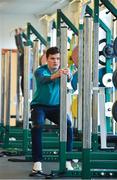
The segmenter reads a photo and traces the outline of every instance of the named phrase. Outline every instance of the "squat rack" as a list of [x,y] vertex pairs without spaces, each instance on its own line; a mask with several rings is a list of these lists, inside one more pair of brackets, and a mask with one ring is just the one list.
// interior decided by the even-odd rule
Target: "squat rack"
[[[84,24],[80,24],[80,30],[84,30],[85,34],[84,35],[84,39],[88,38],[86,42],[88,47],[84,47],[84,59],[88,61],[90,65],[86,67],[90,69],[85,69],[86,63],[86,61],[84,61],[84,67],[83,76],[84,80],[82,82],[83,86],[82,87],[83,94],[82,95],[82,101],[83,105],[82,109],[83,109],[82,113],[83,127],[83,148],[82,152],[65,152],[65,145],[63,145],[63,148],[60,154],[62,159],[63,160],[60,159],[60,167],[59,172],[53,171],[56,173],[61,176],[76,176],[81,177],[84,179],[90,179],[91,177],[104,176],[109,177],[109,176],[113,177],[117,177],[117,153],[112,151],[111,152],[105,151],[103,152],[97,151],[97,145],[96,143],[98,142],[97,131],[98,109],[98,105],[97,107],[98,101],[98,70],[99,52],[98,48],[99,34],[98,30],[99,28],[99,0],[94,0],[94,48],[95,46],[94,53],[93,75],[93,90],[91,87],[91,75],[90,77],[91,69],[91,52],[91,33],[90,31],[88,35],[85,35],[89,32],[85,32],[87,28],[89,30],[91,26],[90,18],[89,17],[85,17]],[[82,159],[82,171],[66,171],[65,168],[65,163],[64,161],[68,158],[72,158],[70,159],[76,158],[80,160]],[[93,115],[91,119],[91,96],[90,92],[93,91]],[[93,133],[93,137],[92,137],[91,136],[91,122],[92,118],[94,122],[92,131]],[[95,142],[94,147],[92,147],[91,139],[92,138],[94,142]],[[90,48],[89,52],[88,50],[89,46]],[[102,26],[104,27],[104,23]],[[65,140],[64,138],[64,142],[65,144]],[[81,36],[82,38],[82,33]],[[87,103],[87,108],[86,106]]]

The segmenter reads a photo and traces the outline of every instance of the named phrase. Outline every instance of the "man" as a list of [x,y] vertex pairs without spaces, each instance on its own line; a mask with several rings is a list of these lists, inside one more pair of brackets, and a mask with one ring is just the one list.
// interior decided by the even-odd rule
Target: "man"
[[[47,64],[37,68],[37,69],[34,74],[35,76],[36,85],[36,89],[31,104],[31,117],[33,125],[32,132],[32,156],[34,164],[33,167],[32,171],[32,175],[38,174],[43,175],[42,166],[42,162],[41,164],[42,158],[42,129],[46,118],[58,125],[60,124],[60,78],[62,74],[68,75],[68,79],[70,79],[70,73],[69,69],[60,69],[60,52],[58,48],[56,47],[50,47],[46,52]],[[67,114],[67,151],[72,151],[73,132],[71,120]],[[73,168],[70,161],[66,161],[66,168],[70,170],[73,170]]]

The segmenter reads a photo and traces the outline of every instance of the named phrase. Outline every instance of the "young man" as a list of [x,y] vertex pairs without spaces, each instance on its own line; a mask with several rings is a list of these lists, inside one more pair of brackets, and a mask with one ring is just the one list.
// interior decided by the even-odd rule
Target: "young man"
[[[46,118],[58,125],[60,124],[60,79],[62,74],[65,74],[70,80],[70,73],[69,69],[60,69],[60,52],[58,48],[56,47],[50,47],[46,52],[47,64],[37,68],[34,74],[35,76],[36,85],[36,89],[31,104],[31,117],[33,125],[32,130],[32,156],[34,164],[33,165],[32,173],[34,174],[38,174],[43,175],[42,166],[42,162],[41,164],[42,158],[42,131],[45,121]],[[67,151],[72,151],[73,132],[71,120],[67,114]],[[66,168],[70,170],[73,170],[73,168],[70,161],[66,161]]]

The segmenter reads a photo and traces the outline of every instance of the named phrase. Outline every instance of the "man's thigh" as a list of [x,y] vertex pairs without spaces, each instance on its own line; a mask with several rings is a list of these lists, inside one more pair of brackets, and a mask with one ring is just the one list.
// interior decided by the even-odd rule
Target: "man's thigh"
[[35,107],[31,108],[31,118],[33,125],[44,125],[45,119],[45,113],[43,109],[44,108],[38,107]]
[[60,108],[56,107],[53,107],[49,108],[46,112],[46,117],[52,122],[58,125],[60,124]]

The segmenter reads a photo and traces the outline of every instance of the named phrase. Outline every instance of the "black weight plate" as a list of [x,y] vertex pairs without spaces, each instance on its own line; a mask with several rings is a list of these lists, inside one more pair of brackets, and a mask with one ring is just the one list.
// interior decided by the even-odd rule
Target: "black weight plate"
[[112,107],[112,114],[115,121],[117,122],[117,101],[115,101]]
[[113,44],[113,48],[115,56],[117,56],[117,37],[116,37]]
[[112,81],[114,85],[116,89],[117,87],[117,68],[113,73],[112,80]]

